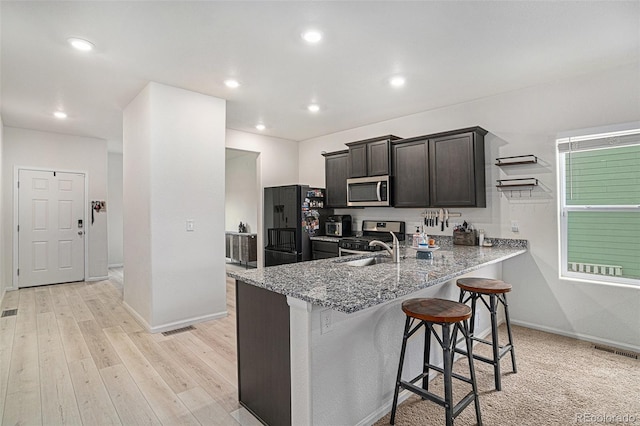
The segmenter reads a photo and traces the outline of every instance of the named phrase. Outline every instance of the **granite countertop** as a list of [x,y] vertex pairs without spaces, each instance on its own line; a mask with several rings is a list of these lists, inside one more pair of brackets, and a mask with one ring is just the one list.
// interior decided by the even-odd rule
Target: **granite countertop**
[[227,275],[238,280],[281,294],[346,313],[353,313],[412,293],[424,288],[443,283],[465,273],[473,271],[487,265],[503,261],[526,252],[527,240],[494,240],[494,247],[456,246],[442,242],[440,250],[434,252],[431,260],[416,259],[416,250],[402,246],[400,255],[404,257],[398,265],[390,262],[361,267],[351,266],[344,263],[354,260],[378,256],[385,256],[379,253],[356,255],[276,266],[245,271],[229,271]]
[[225,234],[228,235],[248,236],[257,236],[257,234],[255,233],[251,233],[245,232],[245,233],[234,231],[225,231]]

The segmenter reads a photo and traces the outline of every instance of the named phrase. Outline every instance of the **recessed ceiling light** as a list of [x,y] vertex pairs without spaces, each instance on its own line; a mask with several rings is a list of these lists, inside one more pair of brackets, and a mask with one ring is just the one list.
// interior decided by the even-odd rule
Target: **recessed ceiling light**
[[390,78],[389,82],[391,86],[396,87],[401,87],[405,85],[406,81],[406,80],[404,77],[400,76],[395,76],[391,78]]
[[240,84],[237,80],[233,79],[228,79],[224,81],[224,83],[225,85],[230,88],[237,88],[241,85]]
[[262,131],[266,129],[266,126],[263,124],[260,123],[255,126],[255,127],[257,130]]
[[309,104],[307,108],[309,111],[314,113],[320,111],[320,106],[316,104]]
[[52,114],[57,118],[59,119],[63,119],[67,118],[67,114],[65,112],[61,111],[56,111]]
[[323,37],[321,32],[316,30],[310,30],[303,33],[302,37],[306,42],[314,44],[320,42],[322,38]]
[[94,44],[86,40],[77,38],[69,38],[68,41],[72,47],[73,47],[78,50],[83,51],[90,51],[94,49]]

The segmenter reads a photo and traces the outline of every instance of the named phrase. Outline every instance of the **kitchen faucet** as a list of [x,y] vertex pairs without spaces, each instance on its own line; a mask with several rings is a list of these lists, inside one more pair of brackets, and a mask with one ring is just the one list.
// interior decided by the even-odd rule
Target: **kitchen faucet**
[[390,231],[391,236],[392,235],[393,239],[392,248],[387,244],[383,242],[378,240],[374,240],[369,243],[369,246],[373,247],[374,246],[381,246],[390,254],[392,258],[394,263],[400,263],[400,253],[399,242],[395,234]]

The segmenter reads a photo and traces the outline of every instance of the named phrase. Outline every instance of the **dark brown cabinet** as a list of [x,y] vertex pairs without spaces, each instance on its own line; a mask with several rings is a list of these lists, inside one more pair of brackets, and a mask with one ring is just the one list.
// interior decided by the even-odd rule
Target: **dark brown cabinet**
[[339,249],[338,242],[316,240],[312,240],[312,259],[315,260],[328,258],[339,257]]
[[322,154],[325,158],[325,208],[342,208],[347,207],[347,186],[349,151],[345,150]]
[[484,136],[488,131],[478,127],[429,136],[429,145],[430,204],[434,207],[486,207],[485,169],[484,160]]
[[391,135],[387,135],[375,138],[347,143],[349,155],[348,175],[350,178],[391,175],[391,167],[390,142],[401,138]]
[[396,141],[392,143],[394,203],[394,207],[486,207],[485,171],[484,162],[484,136],[488,132],[480,127],[474,127]]
[[393,183],[394,207],[424,207],[429,206],[429,189],[428,150],[429,146],[427,138],[412,138],[399,143],[394,143],[392,147],[393,167],[393,172],[394,176]]

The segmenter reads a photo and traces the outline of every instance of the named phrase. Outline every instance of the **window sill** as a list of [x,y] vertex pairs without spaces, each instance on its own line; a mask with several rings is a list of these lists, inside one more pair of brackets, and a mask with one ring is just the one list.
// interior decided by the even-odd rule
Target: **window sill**
[[584,283],[600,285],[612,287],[625,288],[630,289],[634,289],[640,291],[640,280],[636,280],[624,278],[619,278],[614,281],[606,281],[594,279],[587,277],[582,277],[566,276],[560,275],[559,278],[562,281],[568,281]]

